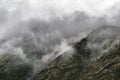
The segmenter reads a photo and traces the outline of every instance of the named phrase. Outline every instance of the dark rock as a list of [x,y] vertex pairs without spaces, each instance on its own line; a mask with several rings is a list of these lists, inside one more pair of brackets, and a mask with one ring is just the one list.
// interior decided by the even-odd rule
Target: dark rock
[[81,80],[120,80],[120,47],[116,47],[118,48],[115,48],[108,53],[110,54],[106,54],[104,55],[99,59],[91,64],[91,65],[83,74]]
[[80,76],[85,68],[87,67],[85,66],[88,66],[90,52],[86,47],[86,39],[84,39],[80,42],[74,44],[76,45],[74,45],[75,51],[73,55],[66,60],[62,57],[63,55],[58,56],[56,59],[49,63],[50,64],[46,67],[48,68],[34,75],[31,79],[32,80],[79,80]]
[[[119,46],[115,44],[113,45],[116,39],[120,40],[119,37],[120,31],[119,33],[120,28],[111,26],[104,26],[99,28],[98,28],[94,30],[85,38],[78,42],[74,44],[74,48],[76,51],[73,55],[73,56],[66,60],[63,59],[61,55],[54,60],[48,65],[46,69],[40,72],[33,76],[31,80],[120,80],[120,50]],[[94,61],[92,59],[97,57],[100,56],[100,58],[99,58]],[[103,52],[106,50],[107,50],[107,52]],[[116,44],[120,44],[120,43],[118,43]],[[96,45],[96,47],[93,46]],[[105,42],[106,40],[106,44]]]

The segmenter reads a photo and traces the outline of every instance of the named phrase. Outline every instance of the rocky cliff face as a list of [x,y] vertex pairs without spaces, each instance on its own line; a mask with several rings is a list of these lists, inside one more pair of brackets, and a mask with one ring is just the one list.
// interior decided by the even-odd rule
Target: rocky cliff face
[[120,80],[120,46],[116,46],[114,49],[109,52],[109,54],[106,54],[104,55],[99,59],[93,62],[88,69],[85,69],[87,70],[83,73],[82,78],[79,79],[82,80]]
[[[32,72],[33,66],[32,66],[24,61],[24,59],[19,58],[17,55],[11,54],[8,53],[0,56],[0,79],[3,80],[120,80],[120,35],[120,31],[119,33],[120,28],[116,27],[108,26],[102,26],[104,27],[97,28],[91,32],[88,36],[83,39],[82,40],[72,44],[73,45],[69,44],[73,48],[68,48],[62,51],[55,51],[54,55],[53,53],[54,58],[50,59],[51,60],[47,62],[44,67],[45,67],[42,71],[35,73]],[[68,47],[69,46],[65,46],[64,48]]]
[[[89,60],[89,55],[90,53],[87,49],[85,45],[86,45],[86,39],[84,39],[79,43],[78,43],[73,47],[76,47],[76,49],[74,53],[75,54],[71,54],[73,55],[69,57],[70,58],[65,59],[65,55],[63,54],[57,57],[56,59],[49,63],[48,67],[44,70],[32,77],[31,80],[79,80],[80,78],[80,76],[85,68],[88,64],[87,64]],[[84,53],[86,54],[83,54]]]
[[33,80],[120,80],[120,48],[118,44],[120,44],[119,41],[119,31],[120,29],[118,28],[103,26],[105,27],[95,29],[95,30],[88,35],[89,36],[85,38],[79,42],[75,43],[75,45],[73,46],[75,50],[74,54],[66,60],[62,57],[64,55],[61,55],[54,60],[50,63],[49,64],[46,69],[35,75],[30,79]]

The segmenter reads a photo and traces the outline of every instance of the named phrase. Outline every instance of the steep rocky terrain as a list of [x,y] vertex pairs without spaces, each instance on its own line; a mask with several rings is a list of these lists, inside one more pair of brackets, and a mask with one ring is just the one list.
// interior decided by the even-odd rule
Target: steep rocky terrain
[[[32,77],[31,80],[79,80],[80,78],[80,76],[84,69],[88,64],[90,51],[85,48],[86,43],[86,39],[84,39],[79,43],[78,43],[75,45],[76,49],[76,50],[72,56],[71,56],[67,59],[66,60],[64,56],[66,55],[63,54],[57,57],[56,59],[49,63],[48,67],[44,70]],[[81,45],[81,49],[79,50],[78,47]],[[78,50],[79,51],[81,52],[79,54]],[[83,55],[81,54],[86,53]]]
[[85,38],[79,42],[75,43],[75,45],[73,46],[75,50],[74,54],[66,60],[64,60],[63,56],[62,58],[63,54],[58,57],[50,63],[49,64],[46,69],[45,69],[39,73],[38,73],[31,78],[31,80],[120,80],[120,71],[120,57],[119,38],[119,31],[120,29],[116,27],[117,28],[111,27],[113,26],[107,27],[109,26],[104,26],[100,28],[95,29]]
[[[116,27],[109,26],[105,26],[94,29],[87,37],[86,37],[76,43],[68,44],[69,45],[61,48],[71,47],[67,49],[63,49],[63,51],[59,50],[59,49],[55,51],[52,55],[53,56],[49,56],[50,60],[50,62],[48,58],[47,64],[46,62],[45,65],[43,69],[39,71],[34,73],[33,70],[33,66],[29,63],[25,61],[19,57],[15,54],[10,53],[2,54],[0,56],[0,80],[120,80],[120,35],[120,31],[119,33],[120,28]],[[38,54],[41,53],[38,48]],[[27,51],[27,49],[25,44],[25,48]],[[54,59],[53,57],[54,55]]]
[[99,59],[91,64],[91,65],[84,73],[81,79],[79,80],[120,80],[120,45],[118,46],[117,46],[108,53],[110,54],[106,54],[104,55]]
[[27,80],[27,76],[28,78],[32,73],[32,66],[24,61],[22,59],[15,55],[10,53],[5,53],[1,55],[0,56],[0,80]]

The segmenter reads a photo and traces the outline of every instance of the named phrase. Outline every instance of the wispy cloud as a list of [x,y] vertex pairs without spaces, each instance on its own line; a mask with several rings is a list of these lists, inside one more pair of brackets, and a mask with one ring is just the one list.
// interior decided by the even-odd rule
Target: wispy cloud
[[[77,11],[79,12],[83,12],[89,16],[99,17],[104,16],[113,16],[116,14],[112,12],[114,9],[115,13],[120,7],[120,6],[118,6],[120,3],[120,1],[118,0],[1,0],[0,3],[0,8],[7,10],[10,13],[8,14],[12,16],[14,15],[19,16],[24,19],[27,19],[33,17],[38,17],[42,19],[48,19],[52,17],[52,18],[55,17],[62,17],[66,15],[69,15]],[[114,7],[117,6],[117,8]]]

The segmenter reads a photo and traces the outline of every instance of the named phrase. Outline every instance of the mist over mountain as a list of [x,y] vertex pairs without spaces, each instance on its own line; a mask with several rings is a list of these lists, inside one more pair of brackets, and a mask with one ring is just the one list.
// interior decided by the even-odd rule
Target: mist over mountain
[[[113,71],[112,73],[109,73],[114,75],[111,79],[107,77],[107,73],[108,72],[112,69],[109,69],[109,67],[116,66],[113,68],[115,69],[119,69],[119,47],[120,43],[119,32],[120,28],[119,27],[107,26],[102,26],[95,29],[90,33],[89,32],[88,36],[77,42],[72,45],[72,48],[74,49],[68,49],[70,50],[66,51],[62,54],[58,56],[54,59],[51,62],[49,59],[49,62],[43,70],[38,73],[37,73],[33,76],[32,76],[30,80],[54,80],[52,79],[61,80],[75,80],[73,79],[80,80],[96,80],[96,78],[106,80],[119,79],[119,72],[116,70],[114,74],[114,70]],[[111,31],[113,32],[111,34],[107,34],[109,33],[108,30]],[[103,71],[105,70],[107,69],[107,72]],[[92,68],[93,72],[91,70]],[[101,75],[104,74],[105,73],[105,75]],[[95,66],[95,70],[94,68]],[[107,37],[104,37],[105,36]]]
[[[95,0],[75,0],[77,1],[71,0],[50,0],[52,1],[46,0],[0,0],[0,79],[5,80],[55,80],[53,79],[60,80],[75,80],[79,80],[81,79],[90,80],[83,77],[87,76],[87,71],[85,72],[86,74],[83,75],[84,70],[90,71],[88,68],[92,65],[94,67],[93,63],[95,62],[95,65],[104,55],[106,56],[113,55],[111,52],[115,50],[119,52],[119,48],[115,48],[120,45],[120,25],[119,23],[120,17],[119,13],[120,9],[120,5],[119,7],[120,1],[118,0],[101,0],[103,1]],[[109,60],[105,60],[106,62]],[[81,74],[82,76],[83,78],[81,78]],[[90,79],[93,80],[95,79]],[[108,79],[103,79],[106,80]],[[70,78],[71,75],[71,79]]]

